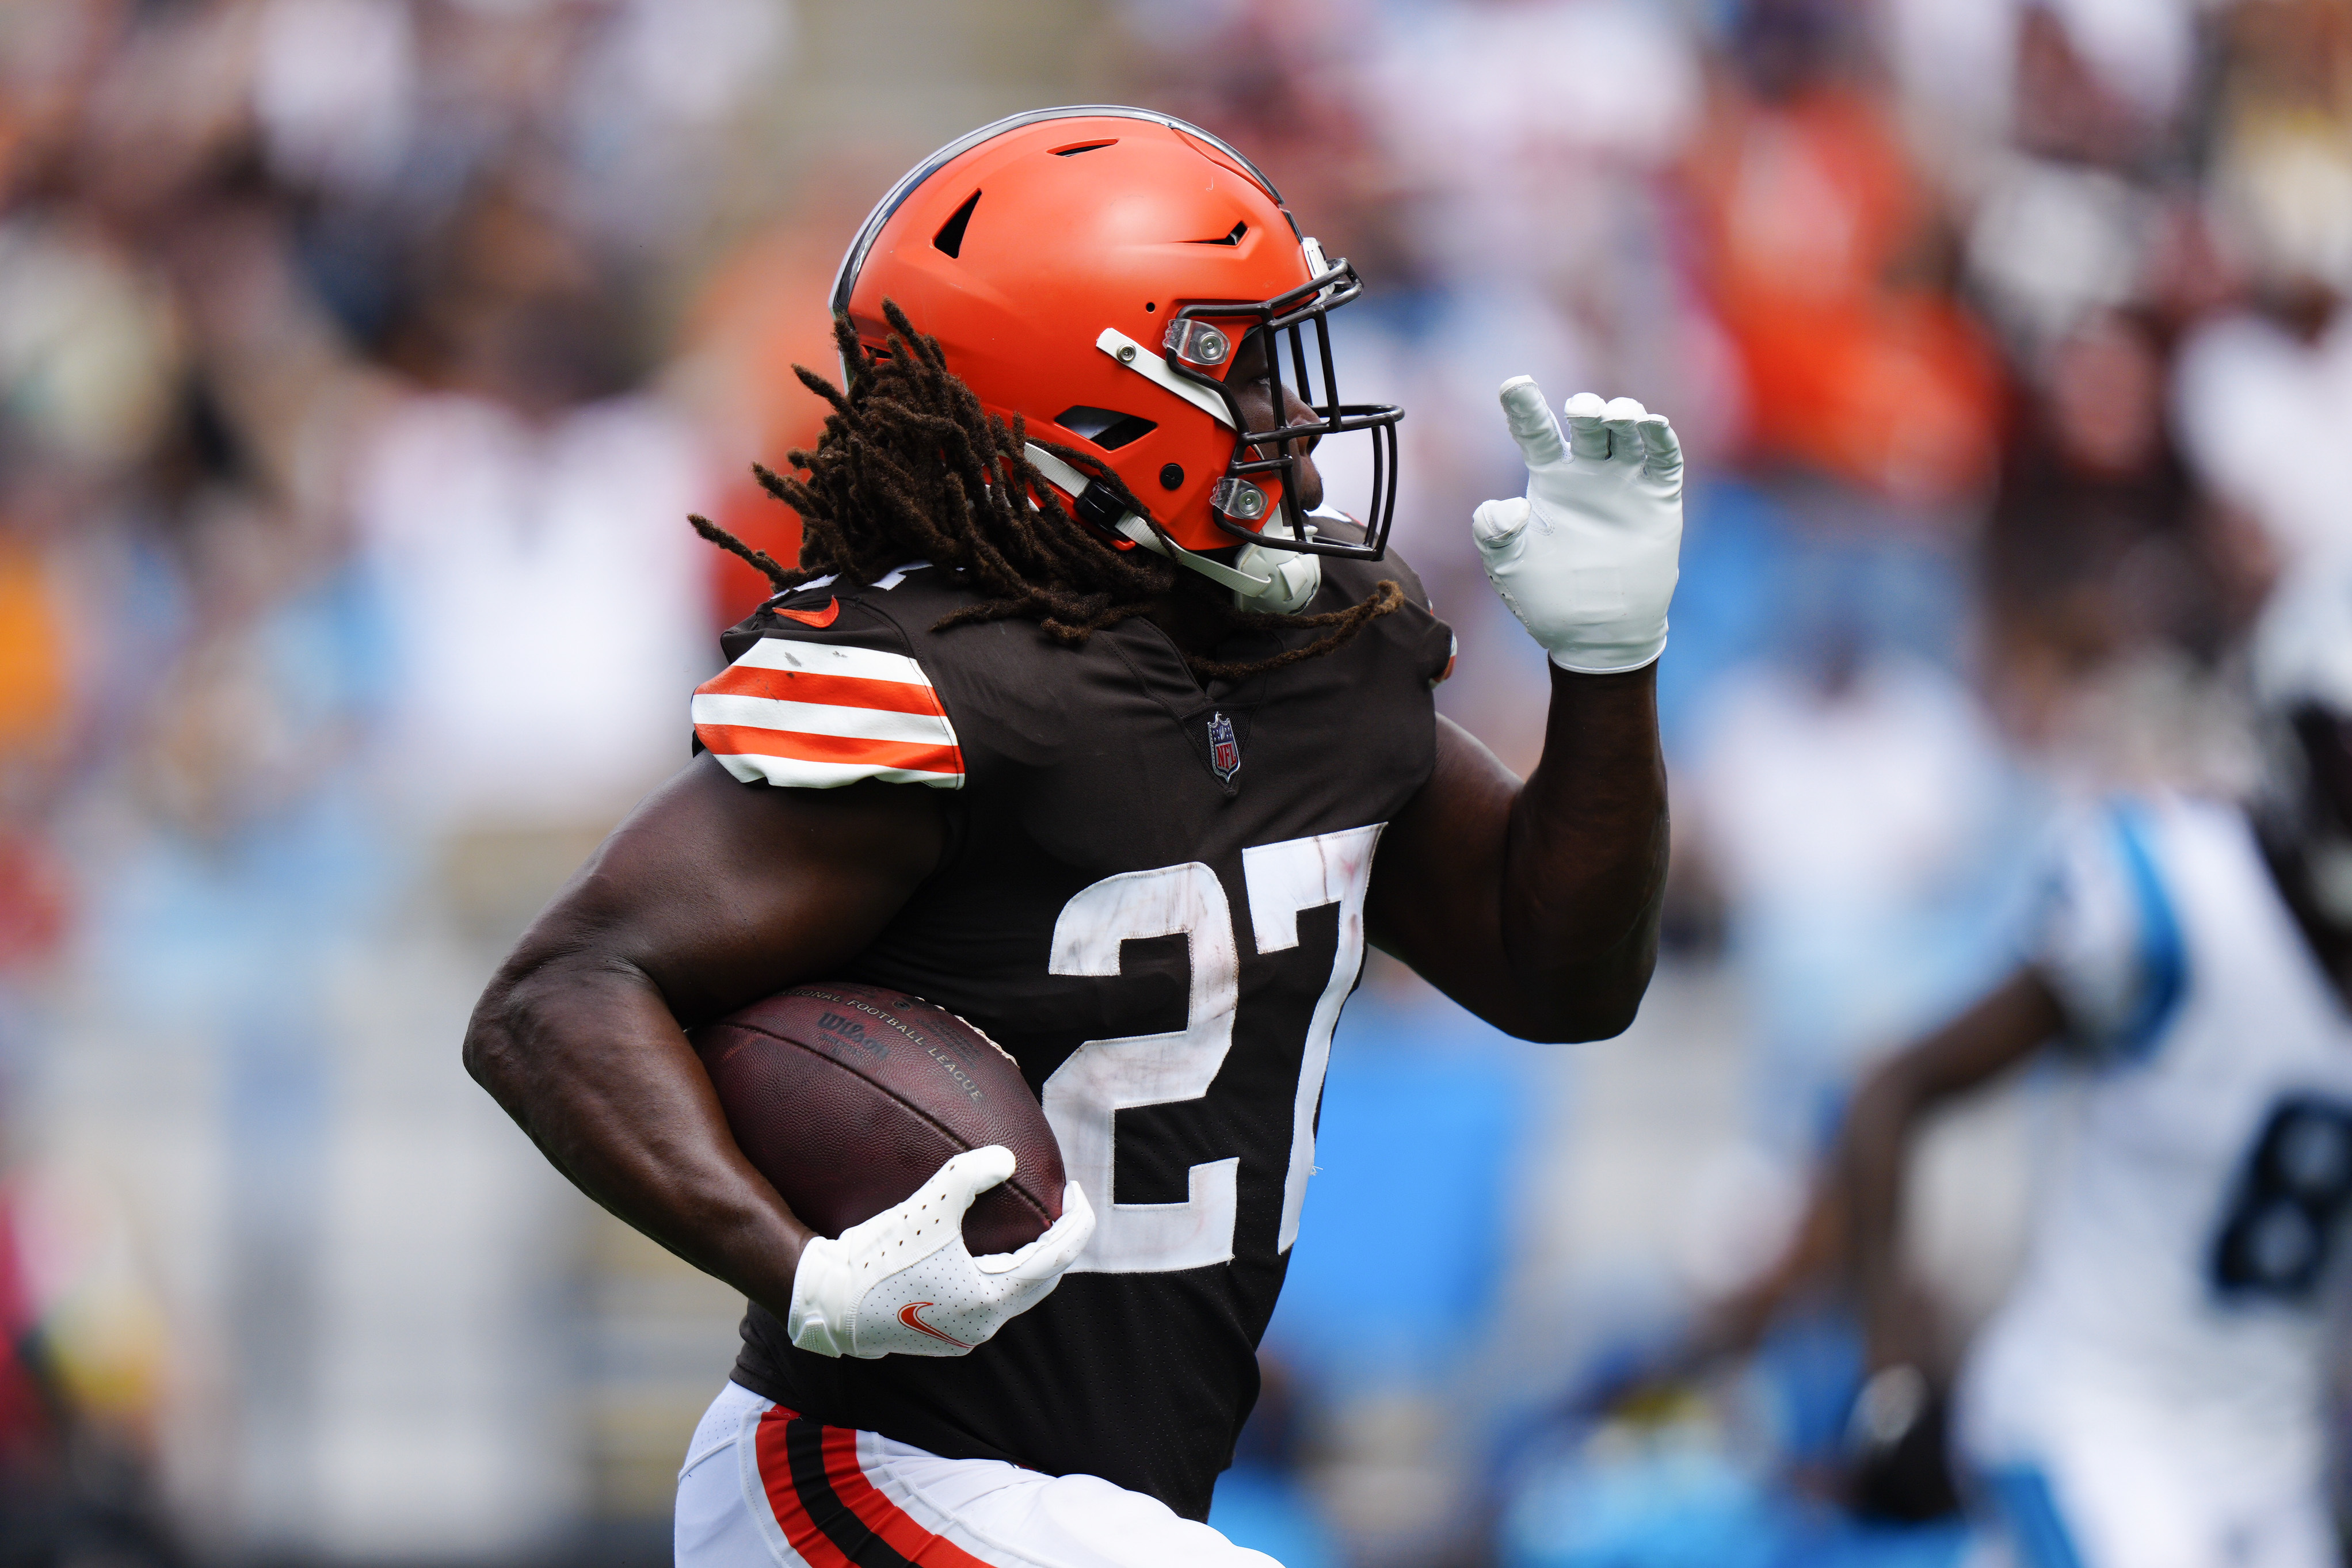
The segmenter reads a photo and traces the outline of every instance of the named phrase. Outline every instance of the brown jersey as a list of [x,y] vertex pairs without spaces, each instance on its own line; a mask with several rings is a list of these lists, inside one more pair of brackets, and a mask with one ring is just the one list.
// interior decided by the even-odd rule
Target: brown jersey
[[[1003,1458],[1049,1473],[1093,1473],[1201,1519],[1258,1388],[1255,1353],[1279,1291],[1312,1164],[1316,1116],[1332,1030],[1361,967],[1364,901],[1380,831],[1429,779],[1435,747],[1432,692],[1453,646],[1408,567],[1377,563],[1328,559],[1313,612],[1341,608],[1392,577],[1410,599],[1337,652],[1238,681],[1200,683],[1157,625],[1133,618],[1068,648],[1024,620],[931,628],[970,598],[943,570],[916,567],[850,592],[820,583],[780,598],[725,636],[730,666],[696,694],[697,737],[739,777],[756,786],[820,787],[877,778],[943,791],[950,843],[940,866],[847,971],[847,977],[900,988],[966,1016],[1017,1058],[1099,1220],[1092,1242],[1051,1296],[963,1358],[828,1359],[792,1347],[781,1322],[752,1306],[735,1381],[824,1423],[874,1430],[947,1457]],[[1312,633],[1236,634],[1217,656],[1255,661]]]

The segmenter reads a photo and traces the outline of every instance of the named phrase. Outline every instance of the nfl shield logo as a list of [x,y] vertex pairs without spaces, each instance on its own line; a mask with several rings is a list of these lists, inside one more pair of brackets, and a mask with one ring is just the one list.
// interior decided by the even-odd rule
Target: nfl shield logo
[[1240,767],[1239,747],[1232,722],[1221,711],[1209,717],[1208,726],[1212,768],[1222,781],[1230,782]]

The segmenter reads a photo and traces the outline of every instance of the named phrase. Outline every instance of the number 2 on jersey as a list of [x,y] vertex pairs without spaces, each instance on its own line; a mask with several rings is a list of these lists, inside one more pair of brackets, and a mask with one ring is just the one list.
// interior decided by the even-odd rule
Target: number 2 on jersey
[[[1111,977],[1119,974],[1124,941],[1181,934],[1188,939],[1190,976],[1184,1029],[1165,1033],[1087,1041],[1061,1064],[1045,1082],[1042,1100],[1069,1174],[1089,1195],[1099,1218],[1094,1237],[1075,1271],[1160,1272],[1220,1264],[1234,1256],[1239,1156],[1192,1166],[1181,1203],[1129,1204],[1112,1202],[1116,1117],[1121,1110],[1205,1097],[1231,1047],[1238,998],[1239,952],[1230,904],[1213,870],[1198,862],[1108,877],[1074,895],[1056,920],[1048,969],[1057,975]],[[1313,1159],[1314,1121],[1336,1020],[1360,970],[1363,947],[1363,909],[1380,824],[1244,849],[1242,865],[1256,951],[1263,956],[1298,946],[1297,916],[1306,910],[1337,904],[1339,930],[1331,974],[1311,1016],[1296,1092],[1278,1248],[1293,1243]]]

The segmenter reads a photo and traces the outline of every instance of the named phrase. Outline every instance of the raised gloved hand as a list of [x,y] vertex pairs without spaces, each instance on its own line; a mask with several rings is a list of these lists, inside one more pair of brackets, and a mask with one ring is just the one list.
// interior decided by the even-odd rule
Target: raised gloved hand
[[1603,674],[1636,670],[1657,658],[1666,640],[1668,605],[1678,576],[1683,466],[1679,445],[1667,420],[1632,399],[1579,393],[1566,403],[1567,441],[1531,377],[1505,382],[1499,393],[1509,425],[1528,465],[1526,497],[1483,502],[1473,514],[1474,536],[1488,577],[1506,602],[1558,665],[1579,673]]
[[908,1201],[846,1229],[838,1239],[816,1239],[804,1249],[795,1272],[787,1325],[793,1344],[821,1354],[871,1359],[892,1354],[936,1356],[960,1356],[991,1337],[1005,1322],[1045,1299],[1090,1239],[1096,1218],[1077,1182],[1067,1184],[1062,1216],[1039,1237],[1015,1252],[972,1257],[961,1234],[963,1216],[977,1196],[1006,1180],[1015,1169],[1015,1155],[1003,1145],[989,1145],[954,1156]]

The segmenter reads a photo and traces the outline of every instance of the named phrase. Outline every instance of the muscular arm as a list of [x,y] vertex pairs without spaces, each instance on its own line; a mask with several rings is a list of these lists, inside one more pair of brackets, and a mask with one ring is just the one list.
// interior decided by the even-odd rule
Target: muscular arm
[[1599,1039],[1620,1033],[1633,1019],[1654,968],[1668,843],[1664,770],[1657,741],[1654,664],[1622,674],[1582,674],[1551,667],[1552,695],[1541,761],[1524,784],[1462,728],[1440,718],[1436,767],[1430,779],[1382,836],[1367,906],[1370,939],[1480,1017],[1514,1035],[1544,1041]]
[[595,1201],[693,1264],[780,1313],[788,1306],[801,1249],[811,1234],[737,1148],[685,1030],[785,987],[831,971],[865,948],[937,863],[944,842],[940,806],[929,789],[875,784],[823,791],[743,786],[704,756],[638,807],[529,930],[478,1002],[464,1041],[465,1064],[560,1169]]
[[1807,1227],[1838,1236],[1874,1366],[1903,1359],[1905,1288],[1899,1244],[1907,1145],[1912,1130],[1928,1111],[1984,1083],[2032,1054],[2061,1030],[2063,1021],[2058,1000],[2040,974],[2028,965],[1940,1030],[1881,1063],[1864,1081],[1851,1105],[1822,1198],[1833,1217]]

